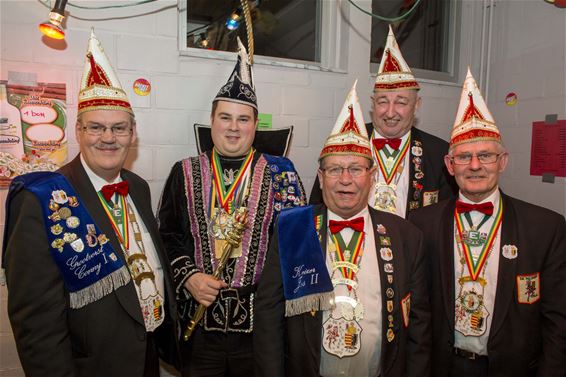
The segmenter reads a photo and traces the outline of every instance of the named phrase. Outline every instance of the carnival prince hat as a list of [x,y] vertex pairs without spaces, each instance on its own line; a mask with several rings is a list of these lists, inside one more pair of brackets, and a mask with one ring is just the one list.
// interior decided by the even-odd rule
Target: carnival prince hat
[[220,101],[219,100],[239,103],[251,106],[252,107],[257,110],[257,100],[255,92],[255,87],[253,79],[253,72],[246,49],[238,37],[238,43],[239,49],[237,62],[235,67],[226,84],[220,89],[213,102]]
[[494,119],[487,106],[475,81],[468,67],[467,75],[463,85],[459,106],[453,128],[450,141],[450,148],[463,143],[479,141],[493,141],[501,143],[501,136]]
[[331,155],[358,155],[372,160],[370,145],[362,112],[356,90],[357,79],[346,99],[342,109],[331,133],[327,139],[319,157],[319,161],[325,157]]
[[84,70],[80,86],[80,90],[78,98],[78,116],[86,111],[99,110],[122,110],[134,115],[133,111],[126,94],[121,85],[119,80],[108,59],[100,42],[92,29],[88,45]]
[[385,47],[378,71],[374,87],[374,90],[387,90],[391,91],[395,90],[410,89],[419,90],[420,87],[403,57],[392,30],[391,25],[389,25],[389,32],[387,38]]

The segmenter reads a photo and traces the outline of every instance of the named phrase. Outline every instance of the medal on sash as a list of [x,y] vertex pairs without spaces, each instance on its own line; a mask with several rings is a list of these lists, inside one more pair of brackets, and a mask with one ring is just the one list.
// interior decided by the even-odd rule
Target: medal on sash
[[[229,189],[226,188],[221,170],[220,158],[216,150],[213,147],[212,158],[212,170],[213,182],[210,203],[209,217],[210,219],[208,224],[209,234],[213,237],[215,244],[215,256],[218,260],[222,253],[223,247],[226,242],[228,232],[233,230],[235,222],[233,216],[236,207],[239,207],[247,194],[247,189],[251,168],[251,164],[255,150],[252,148],[244,160]],[[233,248],[231,253],[230,258],[235,258],[242,255],[242,248],[241,243],[237,248]]]
[[487,233],[481,232],[479,231],[484,223],[490,219],[491,215],[485,215],[481,222],[477,226],[473,225],[470,213],[466,212],[464,216],[469,227],[469,229],[462,231],[462,239],[465,244],[469,246],[474,247],[482,246],[486,242],[487,238]]
[[[495,218],[490,230],[483,242],[477,240],[483,236],[478,235],[477,228],[484,224],[490,216],[484,217],[479,226],[466,231],[463,225],[462,217],[456,210],[454,214],[456,226],[455,234],[461,266],[459,282],[459,292],[455,304],[455,330],[466,336],[480,336],[486,333],[487,325],[487,319],[490,314],[484,304],[484,293],[487,282],[484,277],[479,277],[480,273],[485,277],[487,261],[493,247],[502,219],[502,200],[500,200]],[[482,247],[476,258],[472,253],[471,247]],[[464,275],[466,265],[469,275]],[[472,223],[470,218],[467,222]]]
[[148,263],[140,228],[135,215],[131,206],[126,203],[127,209],[124,209],[128,214],[134,235],[134,241],[138,247],[137,251],[126,250],[126,254],[131,274],[137,286],[139,299],[144,321],[145,327],[147,331],[153,331],[164,321],[164,313],[163,306],[164,300],[157,288],[155,281],[155,275],[151,267]]
[[487,328],[487,318],[490,314],[485,307],[483,301],[483,295],[476,292],[474,288],[467,290],[462,291],[456,300],[455,311],[455,330],[466,336],[480,336],[484,334]]
[[[99,198],[115,232],[124,252],[131,276],[135,283],[145,327],[147,331],[153,331],[164,321],[164,313],[163,306],[164,300],[159,292],[155,283],[155,275],[150,265],[148,264],[140,228],[132,208],[127,202],[126,195],[116,195],[118,198],[118,204],[111,206],[104,198],[101,192],[98,193]],[[133,231],[134,239],[137,249],[130,249],[130,240],[129,225],[131,225]],[[88,242],[97,242],[91,238]]]
[[[359,300],[356,293],[357,285],[356,274],[359,270],[359,265],[363,252],[365,233],[355,231],[347,247],[340,233],[333,234],[329,232],[331,239],[328,245],[328,250],[331,254],[332,266],[332,272],[331,279],[334,286],[341,285],[346,285],[348,289],[348,295],[336,295],[335,300],[336,308],[330,312],[330,316],[323,325],[323,347],[327,352],[340,358],[352,356],[358,353],[361,348],[361,333],[362,329],[359,323],[364,317],[364,306]],[[341,273],[341,277],[333,278],[337,271]]]
[[118,203],[111,205],[107,202],[99,190],[98,195],[100,200],[103,205],[104,210],[107,215],[116,234],[118,238],[120,243],[127,249],[129,248],[129,229],[128,224],[129,220],[127,211],[122,211],[126,206],[126,201],[125,196],[114,194],[118,199]]
[[375,192],[374,196],[375,198],[374,203],[374,207],[387,212],[396,213],[396,200],[397,202],[396,187],[398,187],[394,184],[387,184],[383,182],[377,182],[375,186]]
[[[410,136],[399,150],[389,152],[386,146],[379,150],[374,150],[375,159],[378,163],[380,171],[385,181],[380,182],[376,179],[376,184],[374,192],[374,208],[388,212],[396,213],[396,208],[397,194],[396,196],[397,183],[403,171],[403,162],[410,145]],[[395,183],[392,182],[396,176]]]
[[323,323],[323,337],[322,341],[325,351],[340,358],[352,356],[356,355],[359,351],[361,347],[361,335],[362,329],[358,322],[351,320],[346,320],[343,318],[337,319],[330,317]]

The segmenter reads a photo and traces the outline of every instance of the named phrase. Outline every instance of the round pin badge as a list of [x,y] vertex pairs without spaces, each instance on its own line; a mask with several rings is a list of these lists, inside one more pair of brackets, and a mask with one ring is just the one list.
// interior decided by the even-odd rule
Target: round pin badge
[[133,89],[136,94],[140,96],[146,96],[150,94],[151,89],[151,85],[149,81],[143,78],[138,78],[140,79],[135,80],[133,84]]
[[71,216],[71,210],[67,207],[63,207],[58,210],[58,213],[61,219],[65,220]]
[[392,250],[390,248],[386,247],[382,247],[380,250],[380,254],[382,259],[386,261],[391,261],[393,258]]
[[78,227],[80,223],[80,221],[78,217],[75,216],[71,216],[66,219],[66,223],[67,227],[73,229]]
[[508,93],[505,99],[505,102],[507,106],[513,106],[517,104],[518,99],[516,93],[512,92]]

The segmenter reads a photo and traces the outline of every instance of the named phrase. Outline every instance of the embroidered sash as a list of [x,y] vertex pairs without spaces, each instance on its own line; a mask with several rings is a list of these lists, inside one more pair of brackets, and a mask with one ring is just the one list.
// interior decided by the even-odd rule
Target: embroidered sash
[[37,197],[41,205],[50,252],[61,274],[66,287],[70,295],[70,307],[76,309],[98,300],[129,282],[131,278],[128,269],[112,247],[105,234],[101,233],[94,220],[75,192],[73,188],[62,174],[49,172],[34,172],[17,177],[13,180],[6,203],[7,209],[14,195],[22,189],[26,189]]
[[284,293],[286,304],[285,316],[289,317],[315,310],[328,310],[333,308],[334,302],[334,291],[326,265],[325,254],[321,247],[315,227],[312,206],[308,206],[285,210],[278,216],[277,227],[279,234],[279,250]]

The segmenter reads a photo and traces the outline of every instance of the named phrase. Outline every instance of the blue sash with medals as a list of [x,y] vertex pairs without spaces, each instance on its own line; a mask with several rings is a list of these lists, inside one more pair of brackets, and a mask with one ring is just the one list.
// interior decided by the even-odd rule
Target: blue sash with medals
[[[128,269],[112,247],[108,239],[99,229],[83,204],[77,196],[73,188],[62,174],[50,172],[34,172],[16,177],[12,182],[5,207],[9,210],[9,203],[17,192],[26,189],[37,197],[41,206],[51,255],[58,267],[70,296],[70,307],[76,309],[98,300],[112,292],[116,289],[127,284],[132,279]],[[9,224],[9,211],[7,211],[5,224]],[[5,240],[9,235],[5,234]]]
[[279,233],[279,248],[284,294],[286,302],[286,313],[287,317],[309,312],[332,309],[334,305],[334,289],[326,265],[325,254],[321,247],[315,227],[312,206],[298,207],[282,211],[278,218],[277,225]]
[[296,206],[301,206],[305,204],[304,195],[304,191],[301,185],[293,163],[289,159],[282,157],[263,154],[269,166],[272,182],[272,190],[274,194],[274,215],[276,216],[282,209],[295,207]]

